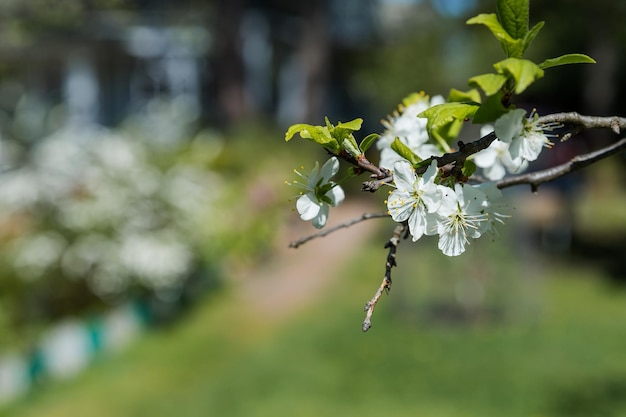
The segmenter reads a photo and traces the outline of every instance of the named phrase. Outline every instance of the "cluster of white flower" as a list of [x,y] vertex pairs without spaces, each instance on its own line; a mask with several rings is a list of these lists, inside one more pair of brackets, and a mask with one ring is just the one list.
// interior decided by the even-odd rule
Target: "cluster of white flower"
[[395,162],[393,173],[396,190],[392,191],[386,203],[390,214],[394,221],[401,222],[407,221],[412,239],[416,241],[424,235],[439,235],[438,247],[447,256],[457,256],[464,252],[470,238],[477,238],[487,232],[492,231],[495,222],[501,222],[506,217],[502,195],[493,182],[479,185],[456,184],[454,189],[436,183],[438,169],[434,160],[422,177],[418,176],[411,165],[405,161]]
[[[482,168],[486,178],[493,181],[501,179],[508,173],[523,172],[527,167],[529,162],[536,160],[544,147],[550,147],[554,144],[549,140],[546,131],[550,131],[557,125],[544,125],[539,123],[537,114],[533,112],[530,117],[526,119],[526,110],[516,109],[505,114],[495,121],[495,132],[497,139],[493,141],[489,147],[475,155],[474,161],[478,167]],[[486,125],[481,130],[482,137],[494,130],[492,126]]]
[[[509,172],[518,172],[526,169],[528,162],[536,160],[543,148],[553,146],[545,132],[557,126],[541,124],[535,112],[527,119],[525,110],[519,109],[509,111],[495,121],[495,127],[485,126],[481,131],[481,137],[495,130],[496,138],[489,147],[470,157],[491,182],[474,185],[457,183],[451,178],[443,179],[434,160],[422,176],[417,175],[413,164],[391,148],[396,139],[423,160],[451,151],[443,142],[433,143],[427,131],[427,119],[417,116],[432,106],[444,103],[443,97],[437,96],[431,98],[423,93],[410,95],[392,116],[381,123],[387,128],[376,144],[380,152],[379,166],[393,172],[393,190],[386,202],[389,214],[395,222],[407,222],[413,242],[425,235],[439,235],[438,247],[447,256],[457,256],[464,252],[471,239],[475,239],[487,233],[494,233],[495,223],[503,223],[508,211],[501,192],[493,181],[503,178]],[[295,207],[304,221],[311,220],[316,228],[322,228],[326,223],[330,206],[336,206],[344,200],[344,192],[338,184],[329,180],[339,170],[339,160],[333,156],[320,170],[318,162],[310,175],[295,171],[305,182],[286,183],[303,189]]]
[[377,142],[377,147],[380,151],[380,157],[379,166],[388,169],[393,169],[395,162],[405,159],[391,149],[391,143],[397,138],[420,158],[426,159],[434,155],[441,155],[441,150],[432,143],[428,143],[429,137],[426,128],[427,120],[424,118],[418,118],[417,115],[431,107],[445,102],[445,99],[439,95],[431,98],[423,92],[413,94],[404,99],[397,112],[390,116],[388,120],[383,120],[382,124],[386,127],[386,131],[381,135]]

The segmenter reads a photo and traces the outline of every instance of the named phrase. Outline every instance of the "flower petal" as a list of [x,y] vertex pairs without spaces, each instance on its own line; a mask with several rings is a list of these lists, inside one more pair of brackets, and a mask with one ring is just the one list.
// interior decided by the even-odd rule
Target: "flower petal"
[[412,193],[414,190],[414,185],[417,179],[417,177],[410,163],[406,161],[399,161],[394,164],[394,169],[393,173],[394,177],[394,182],[396,186],[397,190],[407,193]]
[[297,200],[296,204],[296,208],[302,220],[307,221],[311,220],[317,216],[320,211],[320,205],[317,201],[313,193],[308,193],[303,195]]
[[419,208],[415,209],[408,219],[408,224],[410,233],[414,242],[421,238],[424,233],[425,235],[426,227],[426,214],[422,207],[417,207]]
[[334,176],[338,172],[340,164],[338,158],[333,156],[322,166],[321,173],[321,177],[323,178],[323,182],[328,182],[330,178]]
[[331,201],[332,202],[332,206],[337,206],[341,204],[344,200],[345,199],[345,195],[344,191],[341,186],[337,185],[334,186],[334,187],[325,194]]
[[495,132],[498,139],[504,142],[511,142],[512,139],[521,135],[523,128],[523,119],[526,114],[526,110],[522,109],[517,109],[508,112],[495,121]]
[[315,218],[314,216],[312,223],[315,228],[320,229],[324,227],[328,219],[329,207],[327,204],[323,204],[320,209],[318,214]]
[[488,180],[495,181],[501,179],[506,175],[506,171],[503,165],[499,163],[495,163],[490,166],[484,168],[484,173]]
[[314,189],[318,182],[320,178],[319,171],[319,164],[317,160],[314,167],[308,177],[308,188],[310,189]]
[[438,243],[438,247],[445,255],[450,256],[457,256],[461,254],[465,251],[465,246],[468,242],[463,229],[459,228],[460,229],[451,230],[446,233],[441,233]]
[[415,209],[415,200],[411,198],[408,194],[398,190],[394,190],[390,195],[387,201],[387,206],[390,214],[393,220],[397,222],[401,222],[407,220],[411,214]]

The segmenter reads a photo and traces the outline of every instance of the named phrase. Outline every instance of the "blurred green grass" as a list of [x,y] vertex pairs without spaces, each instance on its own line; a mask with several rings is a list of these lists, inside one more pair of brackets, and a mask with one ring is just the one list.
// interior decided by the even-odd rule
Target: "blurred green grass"
[[[6,416],[154,416],[373,416],[507,416],[626,415],[626,293],[609,286],[599,271],[572,263],[514,256],[500,242],[474,243],[467,257],[451,259],[438,254],[431,241],[411,248],[402,246],[391,295],[383,297],[375,313],[373,329],[361,334],[362,303],[372,295],[382,274],[384,251],[381,246],[365,246],[359,255],[338,269],[332,290],[304,311],[286,320],[268,322],[226,289],[209,297],[178,325],[152,332],[128,350],[114,357],[102,357],[93,367],[72,381],[44,385],[2,413]],[[467,278],[479,281],[484,295],[479,301],[459,303],[458,291]],[[456,314],[448,314],[440,306],[446,306]]]

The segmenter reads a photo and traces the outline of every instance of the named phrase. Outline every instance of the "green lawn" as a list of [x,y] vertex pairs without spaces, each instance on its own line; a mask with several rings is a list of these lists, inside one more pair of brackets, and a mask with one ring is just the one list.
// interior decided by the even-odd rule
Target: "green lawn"
[[[4,416],[66,417],[71,416],[110,417],[265,416],[356,416],[466,416],[626,416],[626,291],[607,286],[597,271],[580,265],[549,262],[539,256],[516,260],[497,243],[474,244],[467,257],[450,259],[436,253],[431,242],[401,249],[391,294],[383,298],[374,315],[374,326],[366,335],[360,332],[363,302],[372,295],[379,282],[384,252],[380,246],[365,248],[352,267],[341,266],[332,290],[305,311],[285,321],[266,322],[227,292],[212,295],[178,325],[152,332],[120,355],[100,359],[91,369],[72,381],[46,385],[5,411]],[[464,309],[457,299],[457,294],[475,294],[465,299]],[[479,288],[478,293],[463,289]]]

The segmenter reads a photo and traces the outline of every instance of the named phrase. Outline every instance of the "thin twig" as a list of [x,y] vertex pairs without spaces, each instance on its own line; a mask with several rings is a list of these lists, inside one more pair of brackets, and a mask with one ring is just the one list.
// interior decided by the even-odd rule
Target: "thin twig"
[[509,177],[503,179],[497,182],[497,185],[500,189],[516,185],[525,184],[530,185],[533,192],[536,192],[540,184],[554,180],[560,177],[583,168],[626,149],[626,137],[617,142],[593,152],[576,156],[569,161],[563,164],[543,170]]
[[378,218],[389,217],[389,214],[386,212],[380,212],[376,213],[365,213],[359,217],[340,224],[322,231],[306,236],[295,241],[292,241],[289,245],[290,248],[297,248],[303,244],[313,239],[320,237],[324,237],[330,234],[343,228],[347,228],[353,225],[366,220]]
[[400,223],[395,228],[392,236],[384,247],[389,249],[385,269],[385,274],[380,286],[373,297],[366,303],[364,310],[366,313],[366,317],[362,325],[362,331],[365,332],[372,328],[371,319],[376,305],[384,292],[389,293],[392,281],[391,278],[391,269],[398,264],[396,264],[396,252],[402,235],[407,227],[405,223]]

